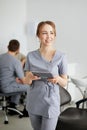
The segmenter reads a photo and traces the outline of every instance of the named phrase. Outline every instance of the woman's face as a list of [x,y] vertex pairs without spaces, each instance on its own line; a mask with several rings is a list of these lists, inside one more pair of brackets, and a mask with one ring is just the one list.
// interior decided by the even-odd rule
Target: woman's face
[[46,24],[42,26],[39,31],[39,36],[38,36],[40,40],[40,43],[46,46],[52,45],[52,43],[53,43],[55,39],[55,35],[54,30],[51,25],[47,24]]

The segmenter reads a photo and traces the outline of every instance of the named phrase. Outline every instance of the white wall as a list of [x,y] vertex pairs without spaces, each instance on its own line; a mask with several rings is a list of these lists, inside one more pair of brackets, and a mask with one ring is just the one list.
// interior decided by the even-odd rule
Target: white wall
[[10,40],[14,38],[19,40],[21,45],[21,51],[25,54],[26,54],[27,48],[27,41],[26,37],[25,28],[27,16],[26,8],[27,4],[26,5],[26,0],[0,0],[0,53],[2,53],[6,51],[7,51],[7,47],[9,40]]

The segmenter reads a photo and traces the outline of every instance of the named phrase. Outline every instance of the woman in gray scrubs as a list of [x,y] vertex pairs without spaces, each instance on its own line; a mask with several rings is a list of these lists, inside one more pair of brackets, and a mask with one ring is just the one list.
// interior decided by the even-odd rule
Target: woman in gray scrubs
[[[40,48],[31,52],[29,52],[27,56],[27,60],[25,65],[25,69],[28,82],[30,84],[30,88],[28,89],[27,100],[27,109],[29,113],[32,126],[34,129],[35,130],[55,130],[59,114],[60,114],[60,103],[59,86],[64,87],[67,83],[67,62],[66,55],[63,53],[57,50],[53,47],[56,35],[56,33],[55,24],[51,21],[43,21],[38,24],[36,33],[38,38],[39,38],[40,44]],[[38,76],[34,73],[32,72],[45,73],[49,73],[53,76],[51,77],[50,78],[48,74],[48,78]]]

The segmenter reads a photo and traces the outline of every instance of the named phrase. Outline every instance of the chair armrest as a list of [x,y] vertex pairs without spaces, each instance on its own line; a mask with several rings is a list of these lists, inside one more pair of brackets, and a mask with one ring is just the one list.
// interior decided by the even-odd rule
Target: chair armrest
[[76,107],[79,108],[79,106],[82,102],[83,103],[87,101],[87,98],[83,98],[85,99],[82,99],[76,102]]

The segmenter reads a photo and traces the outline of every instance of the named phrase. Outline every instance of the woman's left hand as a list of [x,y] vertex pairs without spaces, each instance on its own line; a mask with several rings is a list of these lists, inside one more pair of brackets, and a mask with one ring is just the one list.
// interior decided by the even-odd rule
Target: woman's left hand
[[63,87],[65,87],[67,84],[67,75],[62,75],[60,76],[55,76],[54,78],[48,79],[48,81],[54,84],[58,84]]
[[48,81],[54,84],[57,84],[58,82],[58,76],[55,76],[57,77],[47,79]]

